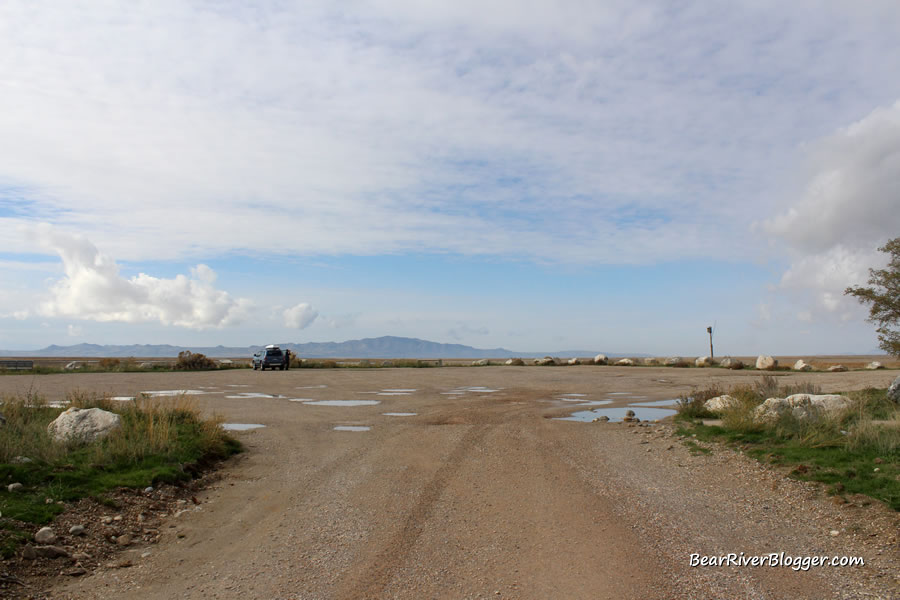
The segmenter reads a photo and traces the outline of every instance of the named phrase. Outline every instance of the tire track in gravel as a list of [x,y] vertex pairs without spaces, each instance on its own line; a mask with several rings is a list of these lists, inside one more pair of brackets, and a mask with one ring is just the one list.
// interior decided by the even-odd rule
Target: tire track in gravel
[[487,425],[472,425],[425,486],[419,498],[406,517],[397,533],[381,546],[381,550],[366,561],[366,565],[359,569],[354,569],[358,574],[351,577],[338,597],[345,598],[368,598],[379,597],[381,592],[387,585],[396,571],[405,561],[425,527],[433,507],[450,481],[460,469],[466,456],[481,442],[491,428]]

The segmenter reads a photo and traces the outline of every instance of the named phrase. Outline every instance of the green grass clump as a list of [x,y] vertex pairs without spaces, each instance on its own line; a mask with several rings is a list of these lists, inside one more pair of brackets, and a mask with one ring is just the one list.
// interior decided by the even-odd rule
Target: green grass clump
[[678,433],[704,441],[718,441],[740,448],[748,454],[762,461],[790,467],[792,476],[804,480],[823,482],[832,494],[863,494],[882,501],[900,512],[900,408],[887,399],[886,391],[871,388],[846,394],[852,401],[851,406],[841,412],[810,421],[801,420],[788,413],[773,422],[763,422],[754,418],[755,408],[769,397],[785,397],[798,393],[821,393],[817,386],[806,384],[780,386],[774,376],[764,375],[752,385],[737,386],[727,392],[738,400],[736,405],[720,414],[722,426],[704,426],[696,420],[707,416],[697,408],[699,402],[723,392],[716,388],[694,391],[679,402],[679,417],[684,423]]
[[[71,405],[80,408],[100,408],[120,414],[121,426],[106,437],[91,443],[58,442],[48,433],[47,426],[63,410],[49,406],[42,398],[34,394],[3,398],[2,411],[7,421],[0,434],[0,527],[0,546],[6,549],[14,538],[15,521],[45,525],[64,509],[64,504],[86,497],[102,498],[103,494],[118,487],[143,487],[186,480],[214,462],[241,451],[241,445],[221,429],[218,420],[203,420],[196,409],[185,398],[159,399],[140,398],[131,403],[113,402],[100,397],[74,392],[68,395]],[[22,490],[9,492],[6,486],[15,482],[23,484]]]

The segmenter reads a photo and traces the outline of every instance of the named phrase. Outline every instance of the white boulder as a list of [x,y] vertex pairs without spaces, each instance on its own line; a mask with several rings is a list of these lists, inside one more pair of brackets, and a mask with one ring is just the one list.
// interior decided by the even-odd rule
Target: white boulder
[[741,360],[730,357],[727,357],[720,362],[721,367],[735,370],[744,369],[744,364]]
[[887,395],[888,399],[896,404],[900,404],[900,376],[898,376],[891,384],[888,389]]
[[784,398],[769,398],[761,405],[756,408],[755,417],[762,421],[773,421],[785,414],[790,413],[795,419],[808,421],[816,420],[820,417],[833,415],[851,405],[851,400],[846,396],[831,394],[827,395],[795,394]]
[[840,365],[834,365],[828,368],[829,373],[830,372],[844,372],[848,370],[846,366]]
[[627,358],[622,358],[615,363],[615,366],[634,366],[635,363],[633,359]]
[[877,361],[872,361],[874,362],[871,362],[866,365],[866,369],[871,370],[876,370],[883,369],[885,368],[883,364]]
[[663,364],[666,366],[674,366],[679,364],[684,360],[680,357],[669,357],[665,359]]
[[756,370],[773,370],[777,367],[778,363],[776,359],[771,356],[765,355],[759,355],[756,361]]
[[62,413],[48,425],[48,430],[56,441],[79,441],[90,442],[107,435],[121,426],[121,420],[118,414],[97,408],[83,409],[72,407]]
[[568,366],[569,365],[576,365],[580,364],[580,360],[577,358],[572,358],[567,361]]
[[488,366],[490,362],[486,359],[481,359],[473,361],[472,366]]
[[739,400],[731,395],[727,394],[708,399],[704,404],[704,408],[709,411],[715,413],[723,412],[723,411],[736,406],[739,404]]
[[535,359],[534,364],[540,366],[547,366],[556,364],[554,358],[549,356],[545,356],[544,358],[539,359]]
[[599,354],[594,357],[593,362],[594,364],[599,365],[607,365],[609,360],[607,356],[603,354]]
[[812,370],[812,366],[807,363],[803,360],[799,358],[794,364],[792,368],[795,371],[800,371],[807,372]]
[[709,356],[703,356],[695,359],[695,367],[710,367],[714,365],[714,360]]
[[73,361],[66,364],[65,369],[68,370],[73,370],[80,369],[81,367],[81,363],[77,361]]

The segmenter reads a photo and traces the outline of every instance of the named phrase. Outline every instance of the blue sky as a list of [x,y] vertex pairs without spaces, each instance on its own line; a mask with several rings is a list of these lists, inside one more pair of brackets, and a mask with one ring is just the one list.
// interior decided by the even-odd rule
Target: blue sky
[[900,44],[900,6],[895,2],[619,2],[422,2],[400,1],[197,3],[179,1],[34,4],[12,0],[0,8],[0,348],[19,349],[84,342],[248,345],[270,341],[322,341],[393,335],[527,351],[578,349],[686,355],[706,352],[705,326],[717,323],[717,354],[868,352],[878,346],[864,309],[840,294],[883,260],[875,248],[900,233]]

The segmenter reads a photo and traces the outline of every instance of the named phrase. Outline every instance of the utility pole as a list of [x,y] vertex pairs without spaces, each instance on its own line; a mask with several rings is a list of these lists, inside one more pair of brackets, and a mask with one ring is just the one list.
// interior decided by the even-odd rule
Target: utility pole
[[710,358],[714,360],[713,341],[713,328],[711,327],[707,327],[707,331],[709,335],[710,343]]

